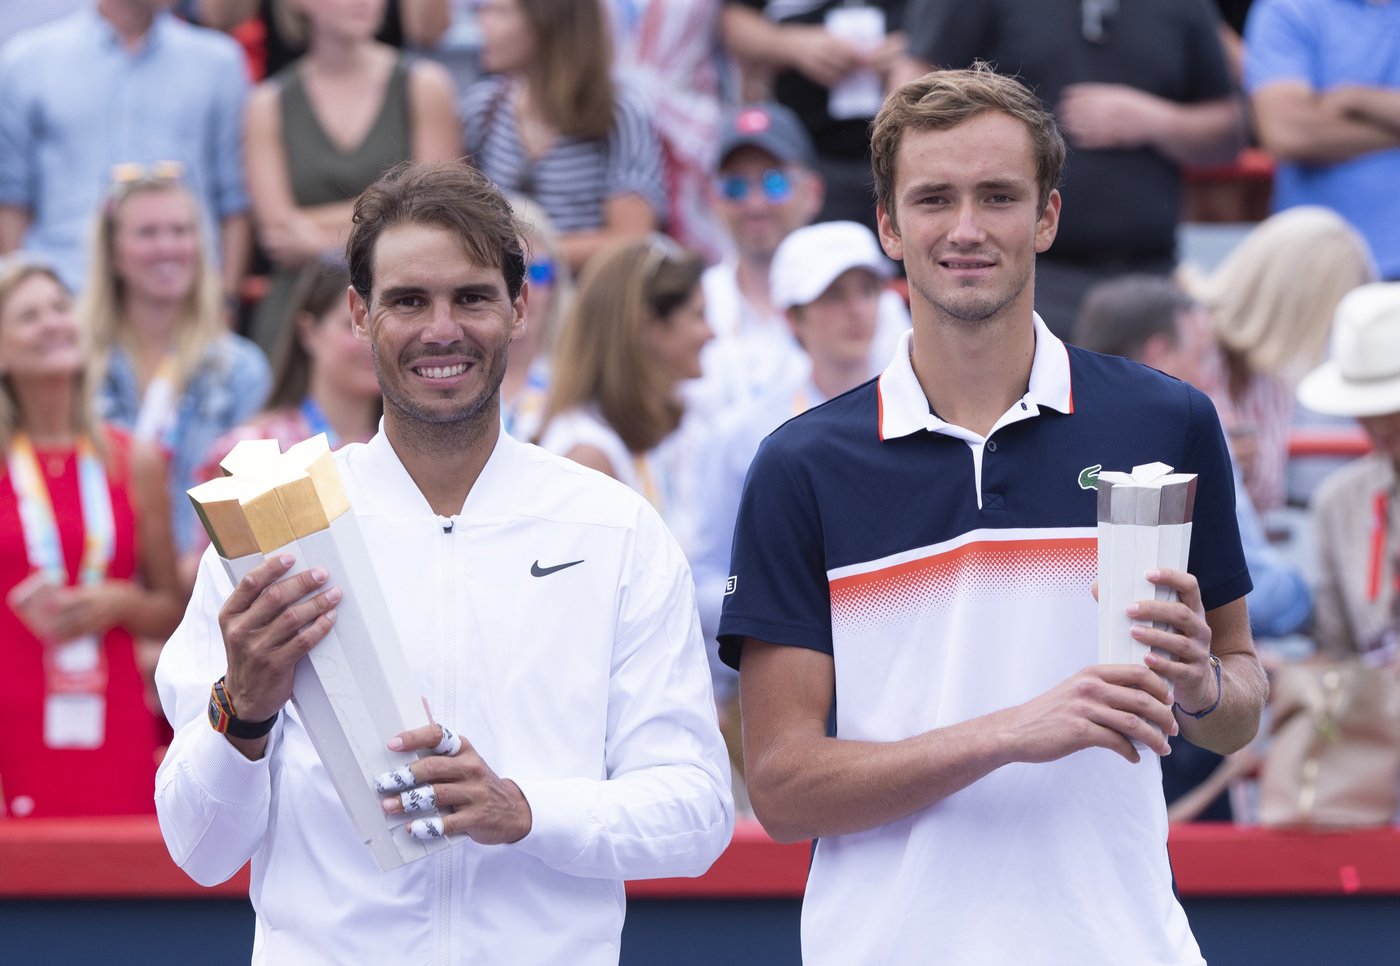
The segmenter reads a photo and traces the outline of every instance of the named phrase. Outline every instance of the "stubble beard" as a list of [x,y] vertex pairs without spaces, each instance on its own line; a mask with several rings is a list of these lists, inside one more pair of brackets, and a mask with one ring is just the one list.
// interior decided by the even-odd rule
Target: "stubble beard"
[[417,442],[428,443],[455,448],[472,443],[496,428],[500,420],[499,395],[508,360],[508,347],[502,347],[488,372],[484,390],[476,398],[468,400],[458,409],[435,409],[417,404],[395,384],[388,380],[376,349],[371,342],[371,354],[383,397],[386,417],[391,418],[401,433]]
[[944,324],[968,328],[980,327],[999,316],[1006,307],[1016,301],[1032,282],[1032,273],[1028,270],[1008,292],[981,292],[971,289],[966,291],[967,298],[958,299],[949,295],[957,296],[959,290],[936,292],[926,282],[910,279],[910,285],[924,300],[936,310],[939,318]]

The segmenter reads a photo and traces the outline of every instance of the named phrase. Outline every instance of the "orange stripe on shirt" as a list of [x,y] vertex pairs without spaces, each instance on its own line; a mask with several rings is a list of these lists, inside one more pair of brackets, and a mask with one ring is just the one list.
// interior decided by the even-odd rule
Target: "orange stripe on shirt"
[[1000,569],[1023,570],[1047,557],[1055,558],[1072,569],[1077,569],[1087,563],[1092,568],[1097,566],[1097,537],[1051,539],[993,540],[975,541],[941,553],[893,565],[866,573],[850,575],[832,580],[829,585],[832,599],[861,596],[893,581],[919,580],[923,582],[941,583],[952,578],[976,561],[979,569],[989,564]]

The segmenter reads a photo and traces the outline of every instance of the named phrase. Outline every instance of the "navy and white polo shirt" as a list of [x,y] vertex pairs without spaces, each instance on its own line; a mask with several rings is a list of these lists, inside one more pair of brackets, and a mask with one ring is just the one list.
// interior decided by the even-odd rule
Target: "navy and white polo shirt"
[[[843,738],[890,742],[1028,701],[1097,659],[1096,605],[1089,590],[1096,568],[1096,470],[1124,470],[1156,460],[1199,475],[1190,563],[1208,610],[1245,596],[1251,586],[1237,532],[1229,456],[1210,400],[1186,384],[1135,363],[1066,346],[1035,317],[1036,346],[1028,390],[984,438],[933,415],[909,359],[908,336],[881,377],[786,423],[763,443],[744,488],[720,635],[722,659],[737,666],[745,637],[832,653],[836,679],[836,734]],[[923,812],[869,832],[824,839],[817,845],[803,913],[804,962],[1115,962],[1188,964],[1202,961],[1171,887],[1159,764],[1151,755],[1136,766],[1107,750],[1090,749],[1049,764],[1007,766]]]

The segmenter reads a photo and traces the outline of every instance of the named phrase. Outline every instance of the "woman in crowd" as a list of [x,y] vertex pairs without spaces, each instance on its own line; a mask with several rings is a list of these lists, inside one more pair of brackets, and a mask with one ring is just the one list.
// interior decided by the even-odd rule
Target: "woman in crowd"
[[532,198],[542,206],[561,235],[565,262],[577,272],[592,253],[614,239],[643,235],[655,229],[665,213],[661,147],[641,96],[611,78],[612,46],[599,3],[574,0],[481,0],[478,9],[483,69],[494,74],[469,88],[462,105],[466,150],[477,166],[506,191]]
[[528,256],[526,279],[529,283],[528,313],[523,333],[511,344],[506,372],[500,390],[503,421],[507,432],[522,440],[532,439],[540,428],[549,389],[550,357],[565,309],[572,294],[571,275],[562,258],[558,235],[541,208],[529,199],[515,198],[512,205],[523,228],[522,245]]
[[1321,652],[1340,657],[1368,654],[1376,661],[1400,661],[1400,493],[1396,493],[1400,472],[1400,283],[1378,283],[1362,286],[1342,299],[1336,314],[1333,358],[1301,380],[1297,394],[1304,405],[1323,414],[1357,418],[1372,442],[1372,452],[1335,472],[1319,486],[1313,497],[1313,529],[1319,553],[1313,634]]
[[98,216],[88,282],[79,307],[79,317],[90,334],[101,377],[99,400],[104,419],[131,431],[135,439],[157,443],[168,457],[171,514],[177,554],[188,552],[200,526],[184,491],[195,483],[195,470],[216,438],[257,411],[268,391],[269,373],[265,357],[250,341],[229,333],[222,319],[219,284],[204,253],[195,198],[174,173],[120,170]]
[[92,398],[89,360],[68,292],[49,269],[15,259],[0,267],[0,441],[5,453],[0,480],[0,656],[0,818],[151,813],[158,735],[157,722],[145,703],[145,685],[134,651],[133,634],[163,639],[175,628],[183,610],[170,534],[163,461],[156,449],[98,421]]
[[1257,225],[1210,276],[1183,279],[1189,291],[1209,308],[1216,337],[1224,353],[1222,370],[1206,390],[1211,393],[1225,423],[1249,493],[1260,513],[1278,508],[1285,502],[1288,435],[1294,412],[1293,392],[1299,377],[1324,357],[1333,313],[1343,294],[1375,277],[1374,263],[1364,239],[1344,220],[1329,209],[1309,205],[1280,212]]
[[323,432],[333,450],[348,442],[365,442],[375,433],[382,410],[382,399],[369,346],[354,336],[346,293],[350,283],[348,272],[342,265],[317,262],[304,266],[294,288],[289,320],[284,324],[277,353],[271,394],[264,411],[220,437],[208,452],[208,459],[198,474],[201,481],[221,475],[218,464],[238,442],[247,439],[276,439],[284,451],[291,445]]
[[388,168],[404,160],[441,160],[457,155],[460,138],[450,77],[439,64],[412,58],[373,38],[384,16],[384,0],[347,4],[333,0],[279,0],[276,9],[283,32],[306,45],[305,55],[257,87],[248,99],[245,162],[258,241],[274,265],[271,288],[254,315],[252,335],[269,354],[274,350],[299,269],[329,251],[340,252],[349,229],[353,199]]
[[665,236],[654,234],[646,238],[620,242],[598,253],[586,268],[557,345],[552,383],[540,441],[543,447],[612,476],[645,496],[660,512],[685,547],[692,521],[687,489],[691,448],[681,427],[684,410],[676,390],[683,381],[700,377],[700,350],[714,336],[704,318],[703,293],[699,283],[704,262]]

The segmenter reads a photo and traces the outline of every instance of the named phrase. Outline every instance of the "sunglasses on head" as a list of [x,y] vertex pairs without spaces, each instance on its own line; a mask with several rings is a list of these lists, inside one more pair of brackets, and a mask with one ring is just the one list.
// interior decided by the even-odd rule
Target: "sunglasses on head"
[[147,164],[136,162],[119,163],[111,168],[111,184],[122,185],[140,181],[178,181],[184,176],[184,167],[181,162],[173,160],[162,160]]
[[[778,169],[767,169],[756,180],[757,186],[767,201],[775,203],[785,201],[791,195],[792,189],[791,179],[787,173]],[[738,175],[719,175],[718,182],[721,195],[727,200],[737,202],[744,201],[755,186],[755,180]]]

